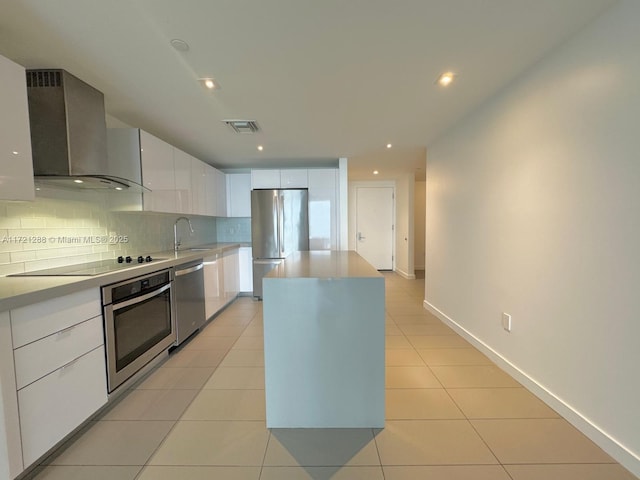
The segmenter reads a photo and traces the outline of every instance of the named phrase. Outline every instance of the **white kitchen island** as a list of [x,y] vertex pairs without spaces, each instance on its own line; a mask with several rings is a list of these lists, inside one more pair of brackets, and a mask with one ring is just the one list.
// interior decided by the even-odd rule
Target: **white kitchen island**
[[263,279],[263,304],[265,363],[266,419],[268,428],[341,428],[384,427],[385,397],[385,347],[384,343],[385,299],[384,277],[354,251],[295,252]]

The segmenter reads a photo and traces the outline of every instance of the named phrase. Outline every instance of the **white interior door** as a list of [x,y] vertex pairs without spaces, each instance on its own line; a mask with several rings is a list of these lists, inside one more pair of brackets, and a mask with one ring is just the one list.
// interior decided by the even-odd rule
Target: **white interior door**
[[378,270],[393,270],[393,209],[394,202],[393,195],[394,189],[390,187],[358,187],[356,191],[356,251]]

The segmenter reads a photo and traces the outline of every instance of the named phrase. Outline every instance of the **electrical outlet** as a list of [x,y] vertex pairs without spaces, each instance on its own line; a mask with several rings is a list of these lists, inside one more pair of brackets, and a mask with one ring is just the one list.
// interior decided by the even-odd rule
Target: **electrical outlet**
[[512,324],[511,315],[503,312],[502,315],[502,325],[504,330],[508,332],[510,332],[512,327]]

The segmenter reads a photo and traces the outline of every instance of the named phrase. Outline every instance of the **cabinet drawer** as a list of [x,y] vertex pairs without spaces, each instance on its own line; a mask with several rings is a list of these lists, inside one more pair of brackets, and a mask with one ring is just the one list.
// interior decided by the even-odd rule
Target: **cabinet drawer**
[[13,347],[17,348],[44,337],[101,314],[101,305],[100,292],[97,288],[82,291],[24,307],[12,310],[11,317]]
[[241,247],[239,250],[239,288],[240,292],[253,292],[253,274],[252,251],[252,247]]
[[19,348],[14,351],[17,389],[20,389],[103,344],[104,340],[102,317],[99,316],[68,328],[31,343]]
[[70,364],[57,370],[24,388],[18,392],[23,453],[25,465],[30,465],[81,424],[107,402],[105,355],[103,346],[101,346],[82,356]]

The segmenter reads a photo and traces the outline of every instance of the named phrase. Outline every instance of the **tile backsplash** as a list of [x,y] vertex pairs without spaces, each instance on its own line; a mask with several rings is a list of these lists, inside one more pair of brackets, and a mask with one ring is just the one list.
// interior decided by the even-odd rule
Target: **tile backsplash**
[[[111,211],[112,194],[93,191],[77,191],[43,188],[37,195],[35,202],[0,202],[0,276],[60,266],[114,258],[122,254],[135,256],[173,249],[173,224],[180,215],[148,212],[127,212]],[[225,229],[225,236],[231,240],[220,240],[216,233],[216,222],[222,220],[241,220],[189,215],[195,231],[193,235],[189,234],[186,222],[180,222],[178,230],[182,245],[186,247],[223,241],[241,241],[234,238],[240,231],[245,232],[246,227],[240,227],[231,234]]]
[[219,242],[228,242],[251,243],[251,217],[243,217],[223,218],[221,217],[216,219],[216,224],[217,238]]

